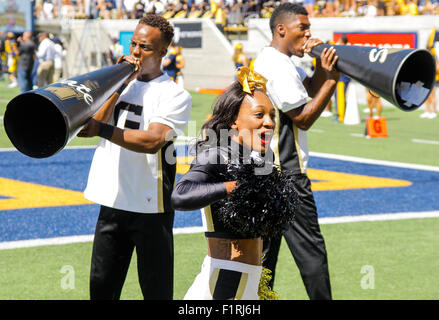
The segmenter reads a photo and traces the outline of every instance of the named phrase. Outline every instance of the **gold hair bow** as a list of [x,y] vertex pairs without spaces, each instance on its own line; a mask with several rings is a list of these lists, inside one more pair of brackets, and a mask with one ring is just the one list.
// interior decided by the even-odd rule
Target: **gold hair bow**
[[266,93],[266,85],[267,79],[258,73],[249,69],[248,67],[240,67],[237,72],[237,77],[243,88],[243,91],[247,93],[252,94],[255,89],[255,88],[261,90],[265,93]]

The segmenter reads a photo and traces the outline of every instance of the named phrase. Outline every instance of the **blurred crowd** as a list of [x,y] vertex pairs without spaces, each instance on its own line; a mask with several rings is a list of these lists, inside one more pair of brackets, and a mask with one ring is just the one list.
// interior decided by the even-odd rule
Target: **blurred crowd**
[[7,77],[9,81],[8,87],[11,88],[19,86],[23,92],[42,87],[60,80],[63,75],[63,67],[66,50],[59,37],[42,32],[35,36],[30,31],[26,31],[22,34],[18,36],[12,32],[2,33],[0,30],[0,79]]
[[[37,19],[72,18],[83,19],[87,18],[102,19],[137,19],[147,13],[156,13],[168,18],[197,18],[201,17],[222,20],[229,25],[240,25],[245,24],[247,18],[269,18],[275,7],[286,0],[163,0],[35,0],[35,15]],[[371,0],[367,1],[359,0],[290,0],[290,2],[300,3],[308,10],[310,17],[359,16],[379,16],[439,14],[439,0]]]

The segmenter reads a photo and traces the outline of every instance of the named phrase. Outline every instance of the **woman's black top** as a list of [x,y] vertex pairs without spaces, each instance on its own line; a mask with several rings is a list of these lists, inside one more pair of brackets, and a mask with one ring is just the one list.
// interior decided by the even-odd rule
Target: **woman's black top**
[[206,237],[240,239],[253,238],[244,234],[238,234],[227,228],[218,218],[218,209],[220,204],[218,201],[227,197],[227,191],[224,183],[226,179],[225,175],[228,162],[243,161],[243,154],[250,155],[250,152],[234,141],[230,141],[227,147],[219,146],[210,147],[204,146],[197,150],[197,154],[195,159],[191,165],[190,170],[179,180],[174,189],[171,197],[172,205],[176,210],[189,211],[204,208],[205,220],[207,229],[205,233]]

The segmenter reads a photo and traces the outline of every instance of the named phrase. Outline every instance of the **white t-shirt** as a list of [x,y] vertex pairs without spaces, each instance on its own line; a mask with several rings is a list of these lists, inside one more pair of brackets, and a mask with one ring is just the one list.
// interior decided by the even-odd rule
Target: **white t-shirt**
[[39,45],[38,50],[36,54],[40,61],[45,61],[54,60],[55,54],[55,45],[53,41],[48,38],[44,38]]
[[55,51],[54,60],[54,65],[55,69],[62,69],[63,65],[63,61],[66,54],[66,50],[58,43],[55,43],[54,47]]
[[[264,76],[268,80],[266,86],[268,95],[273,104],[284,113],[299,107],[307,103],[309,97],[307,91],[303,85],[303,81],[306,77],[306,73],[300,68],[296,66],[291,58],[272,47],[264,47],[257,57],[254,64],[254,70]],[[306,172],[309,155],[307,136],[306,132],[297,127],[297,137],[295,137],[300,150],[296,150],[301,160],[302,171]],[[277,139],[273,139],[271,143],[277,143]],[[276,146],[271,148],[276,151]]]
[[[95,152],[91,166],[87,186],[84,192],[85,197],[91,201],[109,207],[133,212],[148,213],[157,213],[164,212],[164,194],[168,194],[170,190],[163,190],[164,186],[163,182],[169,166],[164,164],[168,156],[161,150],[154,154],[149,154],[134,152],[119,146],[105,139],[101,139]],[[176,85],[165,73],[164,74],[148,82],[132,80],[119,98],[114,111],[119,113],[116,126],[125,129],[134,129],[147,130],[150,123],[161,123],[167,125],[180,135],[183,131],[189,119],[192,100],[190,94]],[[114,113],[111,118],[113,123]]]

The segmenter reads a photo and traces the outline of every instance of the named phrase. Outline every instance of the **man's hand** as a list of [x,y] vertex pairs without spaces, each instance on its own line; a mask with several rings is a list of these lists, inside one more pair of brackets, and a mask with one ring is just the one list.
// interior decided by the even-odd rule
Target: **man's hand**
[[125,56],[123,55],[118,59],[117,64],[121,63],[124,61],[126,61],[136,66],[137,67],[135,72],[125,81],[125,84],[127,84],[133,80],[136,79],[140,71],[140,60],[137,58],[131,55]]
[[329,48],[325,48],[322,52],[320,59],[321,63],[321,67],[326,71],[328,79],[338,81],[340,77],[340,73],[335,67],[335,65],[338,60],[338,56],[336,56],[336,52],[335,48],[331,47]]
[[315,38],[311,38],[307,40],[306,40],[303,46],[304,50],[304,52],[309,54],[311,52],[312,48],[321,44],[323,44],[323,41],[319,39]]
[[100,127],[100,123],[94,119],[92,117],[85,125],[81,131],[76,135],[79,137],[93,137],[98,135]]

